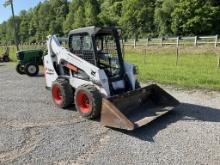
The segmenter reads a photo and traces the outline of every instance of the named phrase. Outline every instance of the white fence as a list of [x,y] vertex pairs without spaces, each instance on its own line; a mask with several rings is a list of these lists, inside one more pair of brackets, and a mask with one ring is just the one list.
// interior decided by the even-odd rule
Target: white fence
[[124,42],[124,45],[127,46],[133,46],[134,48],[137,46],[153,46],[158,45],[160,46],[173,45],[177,47],[183,45],[191,46],[206,45],[212,45],[215,47],[217,47],[220,43],[219,36],[217,35],[213,36],[199,36],[181,37],[169,37],[153,38],[149,38],[134,40],[136,39],[130,39]]

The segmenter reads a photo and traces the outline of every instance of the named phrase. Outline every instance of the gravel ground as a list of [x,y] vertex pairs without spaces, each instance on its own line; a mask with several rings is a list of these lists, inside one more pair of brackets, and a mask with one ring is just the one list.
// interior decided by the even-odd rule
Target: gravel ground
[[41,76],[31,78],[24,75],[19,75],[15,72],[14,65],[10,64],[0,64],[0,164],[125,164],[162,164],[166,165],[199,164],[203,164],[220,165],[220,93],[211,91],[190,90],[186,90],[169,87],[163,87],[175,97],[183,103],[180,106],[170,113],[162,117],[148,125],[133,132],[129,132],[110,129],[100,126],[98,122],[86,120],[80,117],[74,108],[66,110],[62,110],[55,107],[52,102],[50,91],[45,89],[45,79]]

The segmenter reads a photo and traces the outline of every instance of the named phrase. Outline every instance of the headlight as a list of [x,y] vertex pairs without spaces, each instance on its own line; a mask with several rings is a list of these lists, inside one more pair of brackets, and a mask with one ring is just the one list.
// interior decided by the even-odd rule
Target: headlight
[[135,66],[133,68],[133,72],[136,76],[138,73],[138,68],[139,67]]

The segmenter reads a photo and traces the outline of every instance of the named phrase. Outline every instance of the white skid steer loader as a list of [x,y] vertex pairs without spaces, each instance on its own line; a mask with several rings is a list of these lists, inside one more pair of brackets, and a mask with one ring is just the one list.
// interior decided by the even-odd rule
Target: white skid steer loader
[[141,88],[139,83],[136,78],[137,68],[135,65],[127,63],[123,59],[120,43],[120,30],[113,27],[105,27],[101,28],[92,26],[73,30],[69,33],[68,42],[68,50],[62,47],[57,37],[53,35],[48,37],[47,45],[48,47],[48,53],[44,58],[44,62],[46,83],[46,87],[51,89],[53,101],[59,108],[66,108],[74,103],[76,108],[81,116],[91,119],[99,117],[102,125],[121,129],[131,130],[143,126],[170,111],[180,104],[178,101],[158,86],[154,84]]

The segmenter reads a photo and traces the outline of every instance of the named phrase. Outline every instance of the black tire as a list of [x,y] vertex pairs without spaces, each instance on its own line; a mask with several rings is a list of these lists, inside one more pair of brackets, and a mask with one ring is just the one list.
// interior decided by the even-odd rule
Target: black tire
[[140,82],[136,80],[135,83],[135,89],[137,89],[141,88]]
[[57,107],[58,106],[60,108],[66,108],[72,104],[73,102],[73,91],[68,81],[64,79],[59,79],[55,81],[52,85],[51,91],[52,95],[53,101]]
[[29,64],[26,64],[24,69],[26,74],[29,76],[36,76],[39,72],[39,66],[37,64],[31,63],[27,63]]
[[[96,87],[92,85],[82,85],[76,89],[74,98],[75,106],[77,110],[80,114],[82,116],[89,119],[94,119],[100,116],[101,109],[102,105],[102,97],[100,93]],[[87,98],[87,103],[85,104],[89,106],[85,107],[81,97],[82,97],[82,95]],[[84,98],[83,99],[84,101]]]
[[24,67],[20,64],[18,64],[17,63],[16,68],[17,73],[22,74],[20,75],[25,74]]

